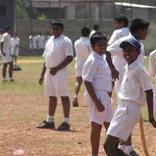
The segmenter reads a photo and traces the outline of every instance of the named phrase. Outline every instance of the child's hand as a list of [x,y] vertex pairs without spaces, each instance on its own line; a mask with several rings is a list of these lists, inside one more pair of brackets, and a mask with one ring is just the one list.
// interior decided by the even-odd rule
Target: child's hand
[[96,107],[99,112],[103,112],[105,109],[105,108],[99,99],[97,103],[96,102]]
[[58,71],[56,67],[50,69],[50,74],[54,76]]
[[42,76],[39,80],[39,84],[42,85],[43,81],[44,78]]

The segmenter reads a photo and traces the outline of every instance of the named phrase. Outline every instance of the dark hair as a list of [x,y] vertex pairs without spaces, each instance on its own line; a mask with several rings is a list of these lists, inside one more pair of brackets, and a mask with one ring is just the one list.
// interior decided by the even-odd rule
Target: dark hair
[[101,32],[97,32],[93,34],[90,39],[91,45],[95,45],[95,43],[96,43],[100,40],[102,39],[107,40],[106,35],[105,35]]
[[130,27],[130,31],[133,35],[135,33],[140,29],[144,29],[149,27],[150,23],[149,22],[144,20],[144,19],[137,18],[133,20],[132,21]]
[[99,24],[94,24],[93,27],[94,31],[95,30],[99,29]]
[[7,32],[10,28],[11,30],[12,26],[8,26],[5,28],[5,32]]
[[128,25],[128,18],[125,16],[121,14],[121,15],[118,16],[114,18],[114,21],[116,21],[120,23],[123,22],[125,27],[129,26]]
[[59,20],[52,22],[51,27],[55,25],[61,27],[63,30],[64,28],[64,27],[63,23]]
[[88,37],[90,33],[90,29],[88,27],[84,26],[85,27],[82,27],[81,31],[81,35],[85,37]]

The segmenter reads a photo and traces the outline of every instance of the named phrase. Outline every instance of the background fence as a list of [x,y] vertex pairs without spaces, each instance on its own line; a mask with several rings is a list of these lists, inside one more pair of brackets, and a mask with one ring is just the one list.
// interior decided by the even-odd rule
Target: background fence
[[[50,25],[53,20],[62,20],[65,26],[65,30],[64,34],[70,38],[73,42],[80,37],[80,30],[82,26],[88,26],[92,30],[93,25],[98,23],[100,26],[100,30],[107,35],[108,39],[114,30],[113,24],[114,20],[114,17],[122,13],[127,16],[130,20],[134,18],[140,18],[147,19],[151,22],[151,26],[149,34],[149,38],[144,42],[146,54],[155,49],[155,41],[156,32],[155,34],[156,4],[156,0],[137,0],[122,2],[124,1],[98,0],[84,0],[86,1],[80,0],[39,0],[28,0],[25,4],[29,10],[30,15],[30,19],[25,20],[21,19],[16,19],[16,29],[18,33],[21,40],[20,48],[21,55],[34,55],[34,53],[30,53],[29,48],[29,41],[28,39],[29,35],[33,33],[37,35],[40,31],[44,36],[48,32],[50,32]],[[37,19],[38,15],[40,15],[41,19]],[[42,55],[36,52],[35,55]]]

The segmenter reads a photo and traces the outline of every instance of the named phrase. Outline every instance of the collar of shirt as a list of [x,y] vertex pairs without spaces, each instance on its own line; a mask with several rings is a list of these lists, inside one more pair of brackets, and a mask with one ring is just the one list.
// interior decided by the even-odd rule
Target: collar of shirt
[[55,38],[53,37],[55,36],[52,36],[52,40],[59,39],[63,37],[65,35],[61,34],[59,37]]
[[139,61],[137,60],[134,61],[134,62],[129,65],[127,64],[125,67],[126,71],[133,69],[138,63],[139,65]]
[[90,38],[86,37],[80,37],[80,39],[86,40],[87,39],[88,40]]
[[93,51],[94,58],[95,57],[98,59],[103,60],[103,54],[102,56]]

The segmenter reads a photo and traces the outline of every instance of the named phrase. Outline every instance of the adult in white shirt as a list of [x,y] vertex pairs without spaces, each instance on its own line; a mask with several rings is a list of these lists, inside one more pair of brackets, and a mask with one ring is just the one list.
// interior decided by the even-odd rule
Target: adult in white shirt
[[50,128],[55,129],[54,116],[57,105],[57,97],[61,97],[64,118],[63,119],[63,123],[56,129],[59,130],[69,130],[70,128],[69,118],[70,112],[70,104],[68,86],[68,74],[67,65],[72,61],[73,57],[73,48],[71,40],[67,37],[63,35],[64,27],[63,23],[59,21],[56,21],[51,24],[52,32],[53,36],[49,39],[45,47],[45,52],[44,50],[43,57],[45,58],[45,62],[43,65],[43,67],[39,81],[40,84],[42,84],[45,74],[45,96],[49,96],[49,113],[46,121],[45,121],[40,125],[36,127],[39,128]]
[[3,65],[2,72],[2,81],[5,82],[6,80],[6,75],[7,65],[9,65],[9,81],[14,81],[13,76],[13,64],[11,54],[10,47],[11,49],[11,42],[10,44],[11,37],[13,33],[12,27],[10,26],[9,26],[5,28],[5,32],[2,36],[1,41],[1,45],[2,61]]
[[[119,72],[119,76],[118,85],[116,91],[117,95],[118,94],[120,87],[121,84],[123,79],[123,76],[125,72],[125,67],[126,63],[124,63],[123,51],[120,47],[121,42],[128,39],[129,38],[133,38],[138,40],[141,45],[140,52],[141,50],[141,52],[137,59],[139,62],[139,63],[143,64],[144,62],[144,47],[140,40],[145,40],[148,34],[148,28],[150,24],[149,22],[142,19],[137,18],[133,20],[132,21],[130,27],[130,32],[131,34],[125,37],[123,37],[119,39],[112,44],[107,47],[107,51],[109,51],[110,52],[112,56],[118,56],[118,60],[115,61],[119,61],[118,62],[115,67]],[[135,152],[132,146],[131,139],[131,134],[130,136],[126,142],[126,144],[129,146],[124,147],[120,147],[120,149],[124,150],[126,153]],[[135,155],[137,156],[137,154]]]
[[[156,50],[155,50],[151,52],[149,56],[149,73],[152,78],[156,81]],[[153,90],[154,94],[153,98],[154,104],[154,114],[156,114],[156,84],[154,84],[154,89]]]
[[19,55],[19,46],[20,40],[18,36],[17,38],[17,33],[15,32],[14,31],[13,36],[11,39],[11,54],[13,59],[13,63],[15,60],[15,66],[17,62],[17,58]]
[[78,107],[79,106],[78,101],[78,95],[82,82],[83,82],[82,77],[82,69],[84,64],[86,60],[90,54],[92,50],[91,48],[90,39],[87,37],[89,37],[90,29],[88,27],[84,26],[81,30],[81,35],[80,39],[76,40],[74,44],[74,45],[76,56],[75,70],[76,74],[76,81],[74,94],[73,105],[74,107]]
[[96,32],[99,32],[100,28],[99,24],[94,24],[93,26],[93,30],[91,32],[89,36],[90,39],[92,35],[93,34]]

